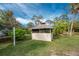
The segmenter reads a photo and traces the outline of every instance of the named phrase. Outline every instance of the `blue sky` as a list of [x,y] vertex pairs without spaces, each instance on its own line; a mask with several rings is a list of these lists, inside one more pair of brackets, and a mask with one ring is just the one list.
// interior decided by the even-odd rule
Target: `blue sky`
[[68,11],[65,9],[68,5],[67,3],[42,3],[44,4],[40,3],[34,3],[36,4],[32,3],[34,4],[28,3],[25,4],[21,3],[23,4],[18,3],[14,4],[15,3],[11,4],[9,4],[3,3],[5,4],[0,4],[0,9],[7,10],[9,9],[13,11],[15,18],[16,16],[17,21],[18,21],[23,24],[25,24],[29,22],[30,20],[31,22],[30,18],[31,19],[33,15],[42,15],[44,18],[46,20],[56,18],[54,17],[58,16],[62,14],[64,14]]

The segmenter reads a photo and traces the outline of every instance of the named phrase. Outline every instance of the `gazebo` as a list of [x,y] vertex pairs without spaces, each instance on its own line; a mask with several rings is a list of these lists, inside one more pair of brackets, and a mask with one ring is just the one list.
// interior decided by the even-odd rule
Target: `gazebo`
[[37,40],[48,41],[52,41],[53,37],[52,32],[52,27],[44,23],[41,23],[36,26],[32,28],[32,40]]

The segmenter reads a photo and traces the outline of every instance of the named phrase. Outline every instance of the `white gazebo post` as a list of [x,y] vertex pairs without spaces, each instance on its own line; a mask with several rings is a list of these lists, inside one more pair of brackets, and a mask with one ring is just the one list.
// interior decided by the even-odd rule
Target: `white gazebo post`
[[15,40],[16,42],[15,37],[15,27],[13,27],[13,46],[17,45],[16,44],[16,43]]

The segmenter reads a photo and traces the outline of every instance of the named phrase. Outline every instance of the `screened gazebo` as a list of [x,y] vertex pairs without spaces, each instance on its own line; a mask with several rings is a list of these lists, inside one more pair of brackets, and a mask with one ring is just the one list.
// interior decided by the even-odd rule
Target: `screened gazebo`
[[41,23],[36,26],[32,28],[32,40],[38,40],[47,41],[51,41],[53,38],[52,31],[52,27],[48,25],[45,24],[45,23]]

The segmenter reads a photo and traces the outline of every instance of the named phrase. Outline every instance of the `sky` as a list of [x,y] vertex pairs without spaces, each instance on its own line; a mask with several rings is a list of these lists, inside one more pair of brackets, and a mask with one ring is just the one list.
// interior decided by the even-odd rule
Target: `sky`
[[68,13],[67,12],[66,7],[68,7],[68,4],[66,3],[23,3],[25,4],[21,3],[15,3],[17,4],[13,3],[3,3],[5,4],[0,4],[0,9],[5,10],[12,10],[14,14],[14,16],[15,16],[17,21],[23,24],[28,24],[26,23],[31,22],[31,17],[32,19],[33,15],[38,15],[36,16],[42,15],[44,19],[44,21],[47,20],[51,19],[50,20],[52,19],[53,21],[53,17],[54,18],[61,15],[62,14]]

